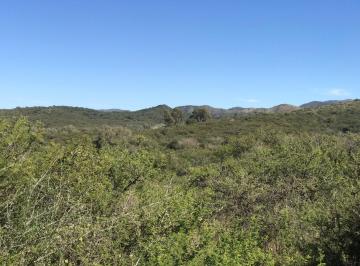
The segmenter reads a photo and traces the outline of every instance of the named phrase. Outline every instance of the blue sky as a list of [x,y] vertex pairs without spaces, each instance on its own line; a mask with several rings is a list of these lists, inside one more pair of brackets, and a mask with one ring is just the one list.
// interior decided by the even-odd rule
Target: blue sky
[[112,108],[137,109],[164,103],[173,106],[188,104],[208,104],[220,107],[245,106],[270,106],[282,103],[299,104],[313,100],[360,98],[360,0],[354,0],[215,0],[131,0],[63,0],[59,1],[39,0],[2,0],[0,6],[0,108],[41,105],[70,105],[97,108]]

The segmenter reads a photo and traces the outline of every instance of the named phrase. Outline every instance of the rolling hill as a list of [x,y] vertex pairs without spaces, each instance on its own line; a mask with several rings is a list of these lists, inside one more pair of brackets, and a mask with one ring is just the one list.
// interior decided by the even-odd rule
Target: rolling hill
[[[40,121],[44,123],[46,127],[57,128],[72,125],[81,128],[92,128],[105,125],[110,126],[124,126],[136,129],[142,129],[156,127],[164,123],[164,112],[172,109],[166,105],[161,105],[136,111],[127,111],[119,109],[99,110],[77,107],[61,106],[39,107],[30,107],[10,109],[4,109],[0,110],[0,118],[16,118],[22,116],[26,116],[32,121]],[[214,118],[232,118],[236,116],[240,117],[245,116],[259,114],[286,114],[291,112],[295,112],[294,117],[299,113],[305,113],[309,112],[322,113],[322,107],[328,107],[323,110],[331,109],[333,107],[342,110],[343,106],[352,106],[352,102],[356,107],[359,101],[347,101],[310,102],[299,107],[287,104],[283,104],[269,108],[248,108],[236,107],[228,109],[216,108],[207,105],[199,106],[192,105],[176,107],[183,112],[185,117],[188,117],[195,109],[204,108],[208,110]],[[333,119],[331,115],[328,119]]]

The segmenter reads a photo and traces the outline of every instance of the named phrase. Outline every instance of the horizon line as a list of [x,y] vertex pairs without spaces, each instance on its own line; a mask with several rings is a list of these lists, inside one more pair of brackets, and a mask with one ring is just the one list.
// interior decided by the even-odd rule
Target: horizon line
[[167,104],[159,104],[138,109],[124,109],[116,107],[102,108],[95,108],[87,106],[65,105],[60,104],[58,105],[42,105],[22,106],[18,106],[10,108],[6,108],[0,107],[0,110],[12,110],[17,109],[36,108],[40,108],[63,107],[88,109],[98,111],[111,111],[134,112],[154,108],[162,106],[166,106],[173,109],[181,107],[186,107],[190,106],[197,107],[209,107],[211,108],[229,110],[234,108],[253,109],[269,109],[278,106],[284,105],[288,105],[296,107],[300,107],[303,105],[314,102],[318,102],[321,103],[334,101],[335,102],[339,102],[354,101],[358,98],[350,99],[342,99],[338,100],[334,99],[326,100],[320,101],[322,100],[313,100],[299,105],[295,104],[287,103],[282,103],[267,107],[263,106],[264,107],[251,107],[235,106],[227,108],[225,107],[219,107],[207,104],[187,104],[175,106],[171,106]]

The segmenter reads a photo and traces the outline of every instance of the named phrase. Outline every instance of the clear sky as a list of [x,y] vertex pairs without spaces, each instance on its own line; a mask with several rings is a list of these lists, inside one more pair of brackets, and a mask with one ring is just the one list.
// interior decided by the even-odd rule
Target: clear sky
[[141,0],[1,0],[0,8],[0,108],[41,105],[70,105],[97,108],[112,108],[135,109],[162,104],[173,106],[188,104],[208,104],[219,107],[246,106],[270,106],[282,103],[299,104],[313,100],[360,98],[360,0]]

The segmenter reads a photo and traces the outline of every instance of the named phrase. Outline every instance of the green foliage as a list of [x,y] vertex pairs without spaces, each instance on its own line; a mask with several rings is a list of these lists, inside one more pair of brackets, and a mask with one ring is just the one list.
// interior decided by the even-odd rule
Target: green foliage
[[58,128],[68,127],[70,125],[77,128],[97,128],[100,126],[109,126],[116,127],[125,125],[128,127],[135,129],[142,129],[150,127],[163,122],[163,113],[167,110],[171,110],[171,108],[163,105],[133,112],[116,110],[112,111],[103,111],[84,108],[60,106],[44,107],[40,107],[18,108],[10,110],[0,110],[0,117],[7,118],[17,118],[21,116],[26,116],[32,121],[42,121],[47,127]]
[[174,120],[176,125],[178,125],[184,122],[184,115],[182,111],[178,108],[174,108],[171,113],[172,116]]
[[172,111],[166,110],[164,112],[164,120],[167,126],[178,125],[182,124],[184,120],[184,115],[182,111],[178,108],[175,108],[171,110]]
[[165,110],[164,113],[164,120],[167,126],[170,126],[175,124],[175,120],[173,116],[172,117],[172,113],[169,110]]
[[191,115],[188,121],[188,123],[192,123],[192,121],[201,122],[205,122],[211,119],[211,115],[207,108],[200,108],[199,109],[195,109]]
[[[16,120],[0,120],[0,265],[358,265],[360,244],[360,141],[357,103],[318,108],[314,115],[313,109],[296,111],[288,114],[261,114],[233,119],[213,119],[207,122],[163,128],[138,131],[118,126],[103,126],[87,130],[81,127],[47,128],[23,118]],[[344,127],[350,130],[346,133],[342,133]],[[175,119],[175,114],[169,113]]]

